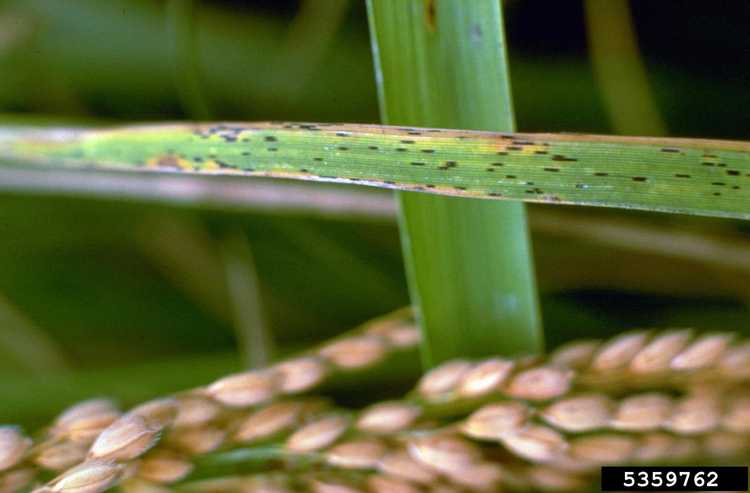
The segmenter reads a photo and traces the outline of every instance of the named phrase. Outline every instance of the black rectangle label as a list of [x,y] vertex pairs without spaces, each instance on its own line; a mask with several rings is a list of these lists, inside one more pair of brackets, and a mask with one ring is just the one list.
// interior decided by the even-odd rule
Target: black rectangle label
[[748,491],[748,466],[681,466],[669,467],[653,466],[637,467],[603,466],[601,477],[601,491]]

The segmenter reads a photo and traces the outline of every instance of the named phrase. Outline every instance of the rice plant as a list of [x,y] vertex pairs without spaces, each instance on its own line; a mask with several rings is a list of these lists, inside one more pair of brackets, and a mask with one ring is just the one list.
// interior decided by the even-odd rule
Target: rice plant
[[[638,48],[644,8],[656,16],[685,15],[621,1],[585,0],[576,11],[548,5],[549,13],[578,16],[595,78],[588,99],[599,93],[605,103],[576,109],[613,124],[573,126],[548,106],[573,85],[551,61],[532,77],[530,57],[514,58],[512,41],[535,1],[369,0],[362,2],[304,0],[295,6],[223,1],[220,7],[190,0],[89,2],[11,1],[0,5],[0,110],[0,143],[0,312],[0,493],[291,492],[595,491],[602,465],[736,465],[750,457],[750,341],[746,338],[748,247],[744,223],[750,212],[744,181],[750,174],[750,146],[739,110],[730,129],[707,127],[692,85],[695,138],[664,136],[679,123],[662,111],[664,73],[648,71],[649,51]],[[750,12],[717,7],[710,13],[746,19]],[[530,32],[555,38],[551,26],[534,26]]]

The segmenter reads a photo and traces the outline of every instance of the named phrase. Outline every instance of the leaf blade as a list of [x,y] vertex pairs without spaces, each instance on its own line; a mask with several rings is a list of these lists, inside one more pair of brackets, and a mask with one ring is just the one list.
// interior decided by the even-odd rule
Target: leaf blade
[[[427,193],[477,198],[611,207],[745,219],[750,219],[750,195],[746,183],[750,174],[750,142],[691,139],[622,137],[585,135],[502,133],[427,129],[366,125],[264,124],[223,124],[238,131],[236,140],[227,141],[218,131],[204,136],[222,124],[190,125],[159,125],[113,128],[109,130],[0,128],[0,157],[22,166],[144,172],[164,171],[195,174],[265,176],[317,181],[339,182]],[[405,146],[401,140],[415,140],[408,152],[397,150]],[[443,169],[448,161],[455,161],[459,166]],[[423,153],[421,149],[432,149],[434,153]],[[273,136],[275,143],[264,140]]]

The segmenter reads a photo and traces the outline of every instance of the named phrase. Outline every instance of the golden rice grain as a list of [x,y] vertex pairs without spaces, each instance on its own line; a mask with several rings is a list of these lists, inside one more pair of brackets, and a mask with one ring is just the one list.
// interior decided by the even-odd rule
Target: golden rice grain
[[692,335],[691,330],[682,330],[678,331],[671,331],[658,335],[652,340],[640,351],[634,356],[630,363],[629,368],[632,372],[639,374],[652,373],[665,371],[669,369],[670,363],[686,346],[690,342]]
[[194,396],[186,396],[178,398],[178,404],[177,413],[173,425],[175,427],[197,427],[207,424],[218,417],[221,411],[220,405],[212,400],[204,397]]
[[56,471],[63,471],[83,461],[86,457],[87,449],[84,445],[69,441],[64,441],[60,442],[52,442],[41,447],[32,457],[32,461],[37,465],[45,469]]
[[77,404],[64,411],[53,423],[52,432],[54,436],[64,436],[75,442],[88,445],[108,426],[120,417],[120,413],[111,401],[104,399],[92,399]]
[[544,465],[532,465],[525,470],[525,473],[532,486],[543,491],[583,491],[588,484],[586,480],[580,476],[575,474]]
[[547,400],[561,396],[568,392],[570,388],[573,375],[573,371],[564,367],[542,366],[522,371],[513,377],[504,389],[504,393],[509,396],[520,399],[537,401],[540,400]]
[[630,397],[623,400],[618,407],[611,424],[614,429],[626,431],[646,431],[655,430],[661,427],[669,417],[672,411],[673,403],[671,399],[663,394],[655,393],[647,393]]
[[352,485],[344,483],[342,480],[335,481],[330,479],[310,479],[308,482],[313,493],[365,493],[364,491]]
[[527,405],[517,402],[508,401],[485,405],[470,415],[461,426],[462,432],[470,437],[483,440],[499,440],[506,434],[517,431],[525,424],[531,413],[531,411]]
[[396,477],[382,474],[377,474],[372,476],[368,480],[368,486],[372,493],[419,493],[420,490],[406,481]]
[[672,414],[665,424],[665,428],[679,434],[691,434],[704,433],[717,428],[720,423],[721,417],[721,410],[717,399],[710,396],[698,396],[696,397],[688,397],[679,401]]
[[260,404],[273,398],[278,393],[278,375],[270,371],[256,370],[230,375],[220,379],[209,386],[205,391],[209,396],[228,406],[235,407],[246,407]]
[[569,443],[568,446],[568,451],[556,457],[552,461],[547,461],[544,465],[552,467],[561,471],[576,475],[580,475],[589,474],[596,469],[596,466],[587,461],[572,457],[569,452]]
[[739,433],[746,433],[750,432],[750,395],[744,394],[733,398],[729,404],[728,409],[722,421],[722,425],[726,430]]
[[53,480],[47,485],[47,489],[54,493],[99,493],[104,491],[114,484],[124,470],[124,466],[110,462],[94,461],[88,461],[67,471]]
[[100,434],[90,448],[88,455],[88,459],[126,461],[138,457],[144,453],[156,443],[161,427],[149,425],[144,418],[138,415],[125,415],[114,422]]
[[12,426],[0,426],[0,471],[4,471],[18,464],[24,457],[31,446],[31,439],[23,435],[18,427]]
[[606,396],[595,394],[584,394],[558,400],[545,407],[540,414],[547,423],[562,430],[576,432],[591,431],[608,426],[612,413],[612,403]]
[[228,492],[237,493],[290,493],[294,490],[288,487],[288,476],[262,474],[255,476],[228,476],[212,479],[205,479],[196,481],[192,481],[185,486],[189,486],[186,490],[197,493],[224,493]]
[[154,427],[163,428],[168,427],[173,425],[178,413],[178,401],[173,398],[170,397],[152,400],[135,407],[128,412],[129,415],[138,415],[145,419],[147,424]]
[[480,455],[479,449],[474,444],[455,435],[439,434],[411,438],[407,444],[407,449],[412,458],[425,465],[437,471],[445,472],[460,471],[479,459]]
[[399,320],[377,325],[367,330],[368,334],[379,336],[385,339],[393,346],[399,348],[407,348],[416,346],[421,340],[421,334],[419,328],[412,322]]
[[646,434],[640,438],[632,457],[633,461],[643,463],[649,463],[661,461],[669,457],[670,452],[674,446],[675,442],[674,437],[666,433],[660,432]]
[[376,404],[362,411],[356,423],[356,427],[360,430],[365,432],[379,434],[393,433],[404,430],[413,424],[416,419],[421,415],[421,409],[417,406],[402,402],[395,401],[387,402],[389,401]]
[[318,354],[336,366],[347,369],[363,368],[374,364],[383,359],[387,352],[387,346],[382,338],[374,336],[363,335],[348,337],[330,343],[319,350]]
[[670,367],[676,370],[694,370],[704,368],[714,364],[717,360],[728,347],[733,337],[732,334],[721,333],[717,334],[708,334],[697,339],[678,355],[671,360]]
[[750,376],[750,343],[744,343],[728,349],[718,363],[720,370],[724,376],[733,379],[743,379]]
[[582,369],[589,366],[597,350],[601,346],[601,341],[595,340],[584,340],[568,343],[558,348],[552,352],[548,359],[549,363],[555,366],[560,366],[575,369]]
[[289,360],[276,365],[272,368],[279,376],[279,387],[281,392],[286,394],[304,392],[320,384],[327,375],[329,371],[327,365],[320,358],[313,356],[307,356]]
[[648,339],[648,333],[644,332],[631,332],[619,336],[604,344],[596,353],[591,364],[591,369],[597,371],[608,371],[618,369],[628,365],[635,355],[641,351]]
[[473,366],[470,362],[461,360],[453,360],[436,367],[427,372],[420,380],[417,387],[418,392],[424,397],[429,398],[435,398],[454,390],[464,376]]
[[209,453],[217,449],[224,443],[227,433],[224,429],[213,426],[204,426],[195,428],[182,428],[172,430],[168,436],[168,443],[191,455],[197,455]]
[[636,438],[629,436],[613,434],[601,434],[597,435],[578,437],[571,439],[569,454],[575,460],[580,460],[592,464],[601,465],[622,463],[628,461],[632,456],[636,450],[637,444]]
[[428,485],[434,483],[437,479],[437,473],[436,473],[411,457],[406,451],[397,451],[385,455],[381,460],[379,464],[379,470],[387,474],[423,485]]
[[568,446],[563,436],[556,431],[548,427],[540,425],[530,425],[515,432],[504,435],[501,441],[505,447],[520,457],[537,462],[548,462],[558,457],[565,452]]
[[286,447],[289,451],[300,453],[316,451],[329,446],[341,437],[347,430],[349,426],[349,419],[341,415],[332,415],[314,421],[304,426],[291,435],[286,442]]
[[330,465],[347,469],[374,469],[378,465],[381,458],[385,455],[387,448],[383,443],[374,439],[363,438],[338,444],[331,448],[325,455],[327,461]]
[[141,459],[137,467],[137,474],[140,478],[157,483],[170,483],[178,481],[186,477],[193,470],[193,464],[184,457],[177,453],[167,450],[155,450]]
[[503,470],[499,464],[488,462],[481,462],[479,463],[467,464],[466,466],[458,470],[449,471],[448,475],[452,482],[467,488],[471,491],[482,492],[496,492],[503,475]]
[[0,474],[0,493],[16,493],[23,490],[28,487],[35,477],[36,471],[31,467],[26,467],[24,468],[18,468],[1,473]]
[[242,443],[246,443],[261,439],[267,438],[290,428],[299,421],[303,407],[299,402],[290,401],[271,404],[257,411],[246,418],[240,423],[234,435],[235,440]]
[[466,372],[462,377],[457,387],[457,394],[464,397],[474,397],[488,394],[500,388],[510,374],[514,366],[513,362],[509,360],[501,358],[493,358],[481,362]]

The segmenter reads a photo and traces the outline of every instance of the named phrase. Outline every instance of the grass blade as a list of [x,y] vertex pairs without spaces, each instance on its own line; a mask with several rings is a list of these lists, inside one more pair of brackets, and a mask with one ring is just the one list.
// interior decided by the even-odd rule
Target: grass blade
[[612,0],[606,3],[598,0],[585,0],[584,5],[590,57],[598,81],[599,89],[616,133],[623,134],[664,135],[668,133],[653,97],[646,70],[639,49],[628,0]]
[[[429,367],[447,359],[496,353],[534,352],[541,349],[543,337],[536,293],[524,205],[519,203],[492,203],[405,193],[400,195],[402,240],[413,302],[418,307],[424,336],[423,361]],[[500,3],[495,0],[455,2],[381,0],[367,2],[377,77],[382,119],[388,124],[454,126],[486,130],[514,130],[514,121],[505,53]],[[456,160],[441,163],[449,167],[462,165]],[[418,154],[411,159],[422,162]]]
[[44,331],[40,329],[29,320],[9,301],[2,295],[0,295],[0,353],[4,360],[2,365],[29,375],[42,375],[56,373],[66,374],[68,370],[68,363],[61,347]]
[[167,28],[170,44],[173,76],[179,99],[185,113],[196,119],[209,119],[211,112],[211,106],[209,101],[202,91],[202,87],[196,37],[195,14],[196,6],[193,0],[168,0],[166,4],[166,12]]
[[[611,207],[750,219],[750,198],[746,184],[750,171],[750,142],[691,139],[583,135],[502,133],[359,125],[238,123],[195,125],[158,125],[98,130],[0,127],[0,156],[8,165],[97,170],[118,170],[145,173],[157,171],[213,175],[244,175],[346,183],[455,196]],[[446,168],[446,161],[454,161],[459,165]]]
[[239,351],[245,368],[260,368],[266,366],[273,359],[274,347],[273,339],[264,307],[260,283],[250,243],[242,230],[238,228],[227,233],[220,243],[220,250],[225,269],[226,283],[234,318],[234,327]]
[[233,177],[218,177],[208,180],[204,177],[184,174],[147,174],[58,170],[4,167],[0,165],[0,191],[4,193],[64,197],[86,197],[163,204],[188,208],[198,207],[209,209],[248,211],[270,214],[324,218],[328,220],[390,221],[395,216],[396,208],[392,195],[388,191],[366,187],[354,188],[336,184],[304,183],[270,179],[238,180]]

